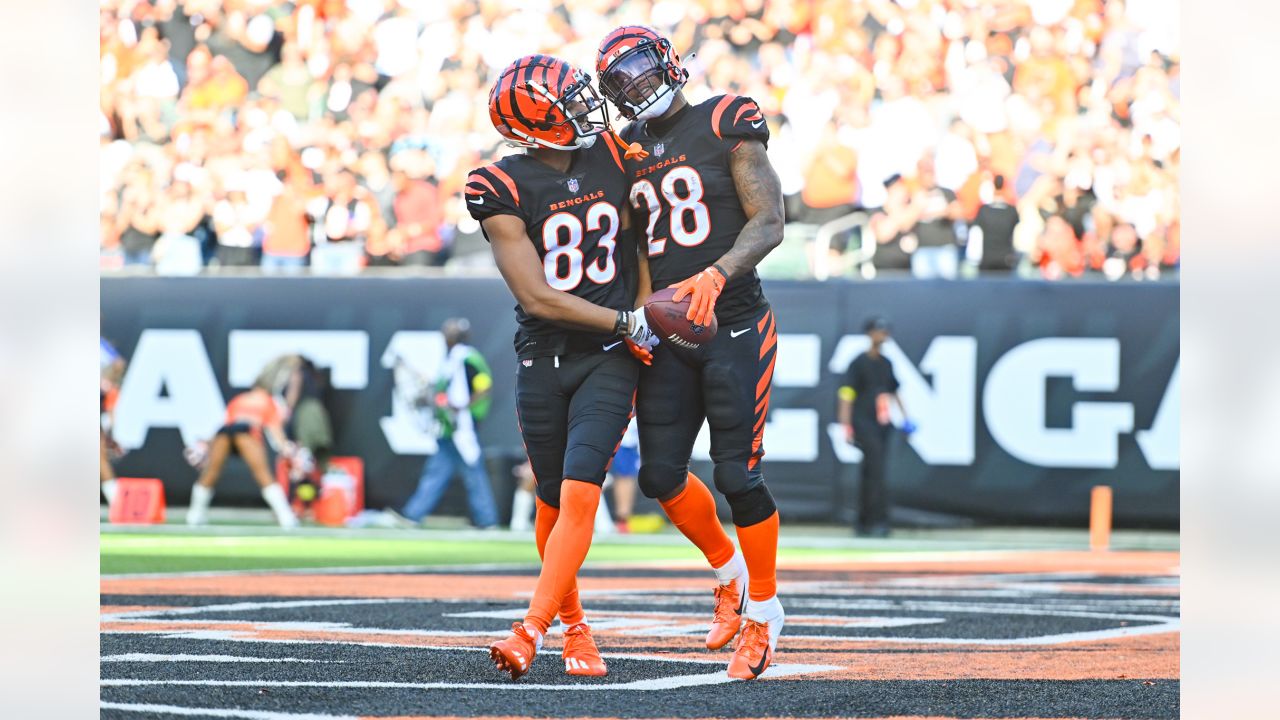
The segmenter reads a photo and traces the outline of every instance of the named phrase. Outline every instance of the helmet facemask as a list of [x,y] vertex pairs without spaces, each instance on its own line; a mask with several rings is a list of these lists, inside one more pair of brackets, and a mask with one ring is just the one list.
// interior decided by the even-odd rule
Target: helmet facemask
[[[534,139],[535,144],[553,149],[566,150],[591,147],[595,143],[596,136],[610,130],[607,107],[592,86],[590,76],[577,70],[572,81],[558,98],[535,80],[528,83],[533,91],[541,95],[552,104],[552,111],[548,112],[546,122],[550,128],[565,126],[572,130],[574,137],[572,144],[555,144],[544,140]],[[563,119],[556,122],[558,117]]]
[[621,115],[629,119],[650,119],[660,116],[669,108],[677,90],[684,85],[688,73],[669,59],[670,47],[666,40],[655,42],[645,42],[627,51],[612,61],[601,75],[600,84],[602,93],[617,106]]

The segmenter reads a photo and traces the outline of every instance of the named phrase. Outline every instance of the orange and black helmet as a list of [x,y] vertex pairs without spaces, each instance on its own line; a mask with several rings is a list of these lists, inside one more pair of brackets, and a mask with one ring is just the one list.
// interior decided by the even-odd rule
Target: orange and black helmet
[[597,71],[601,93],[616,106],[624,117],[631,119],[646,116],[646,110],[660,106],[664,109],[671,101],[665,96],[674,94],[688,80],[688,71],[683,68],[679,55],[673,50],[670,41],[649,27],[632,25],[617,28],[608,34],[599,45],[597,60]]
[[591,145],[595,136],[609,129],[606,107],[591,85],[591,77],[562,60],[546,55],[531,55],[516,60],[501,72],[490,93],[489,102],[490,117],[495,129],[513,144],[525,147],[542,147],[559,150],[570,150]]

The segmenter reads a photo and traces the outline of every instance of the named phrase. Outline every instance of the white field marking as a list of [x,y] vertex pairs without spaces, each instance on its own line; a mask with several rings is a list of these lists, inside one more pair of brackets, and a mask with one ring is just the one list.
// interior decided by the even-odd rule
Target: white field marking
[[[215,680],[113,679],[105,679],[100,682],[105,687],[172,686],[262,687],[309,687],[329,689],[400,689],[433,690],[471,689],[482,690],[540,690],[593,692],[623,690],[663,690],[734,682],[723,669],[717,672],[694,675],[662,677],[616,684],[575,685],[571,684],[478,683],[421,683],[374,681]],[[775,678],[840,670],[840,666],[804,664],[774,664],[761,677]]]
[[[800,608],[842,610],[863,609],[910,610],[931,610],[994,614],[1045,614],[1054,615],[1076,612],[1099,613],[1140,605],[1168,608],[1176,613],[1179,601],[1171,598],[1092,598],[1086,599],[1041,597],[1037,594],[1022,596],[1029,603],[967,603],[962,601],[877,599],[865,596],[877,594],[855,585],[845,586],[829,585],[822,590],[830,593],[830,597],[809,598],[788,598],[787,591],[792,589],[783,584],[779,594],[786,608]],[[611,600],[621,602],[641,602],[648,606],[688,605],[689,596],[702,594],[685,591],[671,591],[656,595],[652,590],[623,589],[589,592],[580,590],[580,594],[593,596],[597,600]],[[955,597],[958,593],[945,591],[929,592],[904,592],[893,594],[904,598],[925,597]],[[996,597],[997,593],[990,591],[979,591],[971,594],[978,597]],[[1114,619],[1136,619],[1118,616]]]
[[129,653],[125,654],[102,656],[100,662],[138,662],[143,663],[178,662],[254,663],[340,663],[340,660],[324,660],[293,658],[276,658],[245,656],[193,654],[170,654]]
[[377,598],[369,599],[282,600],[278,601],[226,603],[209,605],[139,610],[105,614],[99,617],[101,621],[115,621],[129,619],[171,617],[216,612],[239,612],[266,609],[285,609],[334,606],[386,604],[409,602],[414,603],[422,603],[424,599],[416,598],[410,599]]
[[[203,578],[284,575],[342,575],[395,574],[416,575],[439,574],[469,576],[472,572],[497,573],[520,572],[539,567],[537,562],[525,563],[514,563],[431,565],[363,566],[307,568],[257,569],[232,571],[198,571],[115,574],[102,575],[103,580],[196,579]],[[633,569],[638,566],[629,566],[625,569]],[[596,568],[607,567],[597,565]]]
[[[299,621],[262,621],[250,619],[242,620],[208,620],[159,618],[145,621],[149,624],[171,626],[173,630],[113,630],[108,627],[101,630],[104,634],[157,634],[168,637],[189,634],[188,627],[253,625],[253,630],[244,632],[271,631],[326,632],[341,635],[378,635],[404,637],[505,637],[510,630],[479,630],[475,631],[372,628],[353,626],[347,623]],[[334,642],[344,642],[335,638]]]
[[151,704],[100,702],[100,708],[105,709],[156,714],[232,718],[247,720],[359,720],[356,716],[348,715],[304,714],[236,709],[210,708],[201,708],[169,705]]
[[911,644],[1008,646],[1032,645],[1037,646],[1092,641],[1108,640],[1117,638],[1180,632],[1180,620],[1171,620],[1165,623],[1135,627],[1124,627],[1111,629],[1019,638],[989,639],[961,638],[927,638],[886,636],[878,637],[854,637],[808,636],[784,634],[784,638],[853,642],[877,642]]

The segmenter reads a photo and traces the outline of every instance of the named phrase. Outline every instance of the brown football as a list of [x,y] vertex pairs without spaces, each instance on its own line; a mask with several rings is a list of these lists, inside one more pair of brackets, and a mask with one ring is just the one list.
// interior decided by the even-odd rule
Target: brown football
[[713,314],[709,326],[695,325],[686,317],[690,306],[690,296],[686,296],[680,303],[672,302],[675,288],[664,288],[655,292],[646,300],[645,305],[648,323],[663,343],[670,343],[678,348],[691,349],[708,342],[715,336],[718,329],[718,324]]

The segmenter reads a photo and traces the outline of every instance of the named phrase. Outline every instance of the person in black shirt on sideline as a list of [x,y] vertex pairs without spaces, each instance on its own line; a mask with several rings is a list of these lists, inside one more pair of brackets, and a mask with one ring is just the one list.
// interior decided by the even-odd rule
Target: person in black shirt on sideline
[[839,391],[839,419],[844,428],[846,441],[857,445],[863,454],[855,531],[858,536],[885,537],[889,534],[889,507],[885,476],[888,440],[893,427],[890,422],[889,398],[896,402],[904,418],[903,427],[908,431],[913,427],[906,418],[907,414],[897,391],[899,386],[890,361],[880,351],[890,334],[889,325],[883,317],[872,317],[863,327],[871,342],[871,347],[853,360],[848,369],[846,379]]

